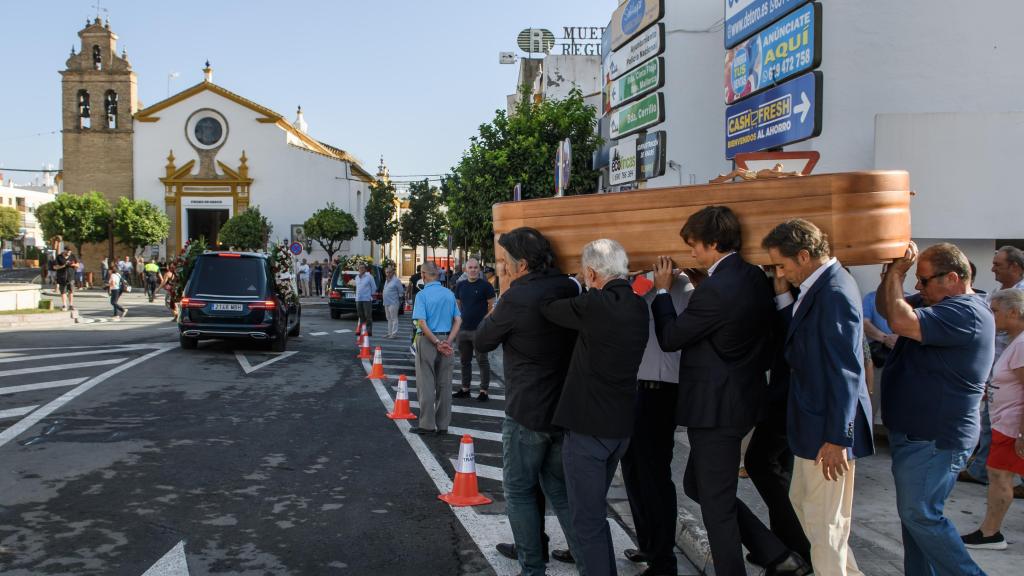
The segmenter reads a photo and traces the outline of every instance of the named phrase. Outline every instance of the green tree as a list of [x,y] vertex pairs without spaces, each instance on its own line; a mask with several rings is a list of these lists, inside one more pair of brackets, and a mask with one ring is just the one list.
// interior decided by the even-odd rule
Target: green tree
[[19,230],[20,228],[21,216],[18,211],[14,208],[3,206],[0,209],[0,241],[7,240],[13,240],[20,234]]
[[333,261],[334,254],[339,250],[344,242],[358,235],[358,226],[352,215],[337,207],[331,202],[326,207],[318,210],[303,224],[307,238],[314,240],[327,252],[329,261]]
[[592,169],[592,156],[603,142],[596,132],[596,110],[584,103],[581,91],[574,89],[566,99],[535,102],[529,97],[523,97],[512,115],[498,109],[492,122],[480,125],[477,135],[471,137],[469,147],[442,185],[453,234],[472,250],[480,250],[486,257],[493,256],[493,223],[491,210],[492,204],[511,200],[515,184],[521,184],[523,199],[549,197],[554,194],[554,161],[558,144],[568,137],[571,141],[573,154],[570,182],[564,194],[572,195],[596,192],[599,173]]
[[447,226],[444,214],[441,209],[441,196],[438,188],[430,186],[426,179],[421,182],[414,182],[410,184],[409,211],[402,215],[400,222],[400,227],[403,239],[410,247],[423,246],[423,260],[427,261],[427,248],[435,246],[443,240]]
[[98,192],[92,191],[82,195],[58,194],[54,201],[41,205],[36,211],[36,216],[47,240],[58,235],[76,247],[76,252],[81,255],[84,244],[102,242],[108,239],[110,231],[111,206],[104,196]]
[[118,201],[113,210],[113,230],[115,237],[124,244],[132,247],[136,253],[145,246],[158,244],[166,239],[169,231],[169,218],[153,204],[144,200],[133,200],[122,196]]
[[364,215],[364,220],[366,224],[363,229],[363,234],[365,238],[377,244],[383,261],[384,245],[390,243],[399,229],[399,224],[395,221],[396,205],[395,186],[389,182],[378,180],[371,184],[369,198]]
[[241,250],[253,251],[266,249],[273,229],[272,225],[267,217],[263,216],[257,206],[251,206],[247,210],[232,217],[222,226],[219,232],[218,243]]

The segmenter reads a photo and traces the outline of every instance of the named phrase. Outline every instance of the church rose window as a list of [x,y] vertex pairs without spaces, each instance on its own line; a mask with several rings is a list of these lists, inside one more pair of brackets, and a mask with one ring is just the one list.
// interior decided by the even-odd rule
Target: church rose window
[[186,122],[185,134],[190,144],[198,150],[210,150],[219,149],[227,139],[229,128],[227,122],[219,112],[211,109],[201,109],[194,112]]
[[204,117],[197,122],[195,128],[195,135],[197,140],[202,144],[207,146],[211,146],[217,143],[221,138],[223,130],[221,124],[214,117]]

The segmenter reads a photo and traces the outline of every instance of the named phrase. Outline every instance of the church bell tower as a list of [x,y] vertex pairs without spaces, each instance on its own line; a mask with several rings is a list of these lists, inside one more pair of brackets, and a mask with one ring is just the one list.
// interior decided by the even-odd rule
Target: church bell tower
[[94,190],[100,192],[113,203],[120,197],[133,197],[133,115],[138,109],[136,77],[125,53],[117,54],[117,36],[110,30],[109,19],[104,24],[98,17],[78,32],[80,43],[77,53],[74,46],[62,72],[62,89],[63,191],[69,193],[80,194]]

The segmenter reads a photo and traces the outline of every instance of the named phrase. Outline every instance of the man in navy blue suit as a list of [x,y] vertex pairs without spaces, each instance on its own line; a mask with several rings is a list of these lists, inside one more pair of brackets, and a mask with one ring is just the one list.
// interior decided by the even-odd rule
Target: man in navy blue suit
[[[789,498],[811,545],[811,561],[816,575],[861,575],[848,544],[851,522],[856,458],[870,455],[874,452],[871,428],[871,406],[866,387],[863,360],[863,318],[859,291],[854,280],[829,253],[829,244],[824,234],[812,223],[798,218],[779,224],[761,241],[776,268],[776,301],[787,326],[785,337],[785,358],[790,367],[787,432],[790,447],[795,457]],[[799,287],[799,294],[795,299],[789,291],[790,285]]]

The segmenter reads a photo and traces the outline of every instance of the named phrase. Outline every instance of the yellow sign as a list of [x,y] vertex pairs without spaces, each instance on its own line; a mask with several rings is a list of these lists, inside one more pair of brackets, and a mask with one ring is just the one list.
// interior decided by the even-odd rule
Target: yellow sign
[[611,22],[611,42],[613,50],[619,48],[639,33],[661,19],[664,13],[664,0],[627,0],[614,12]]

